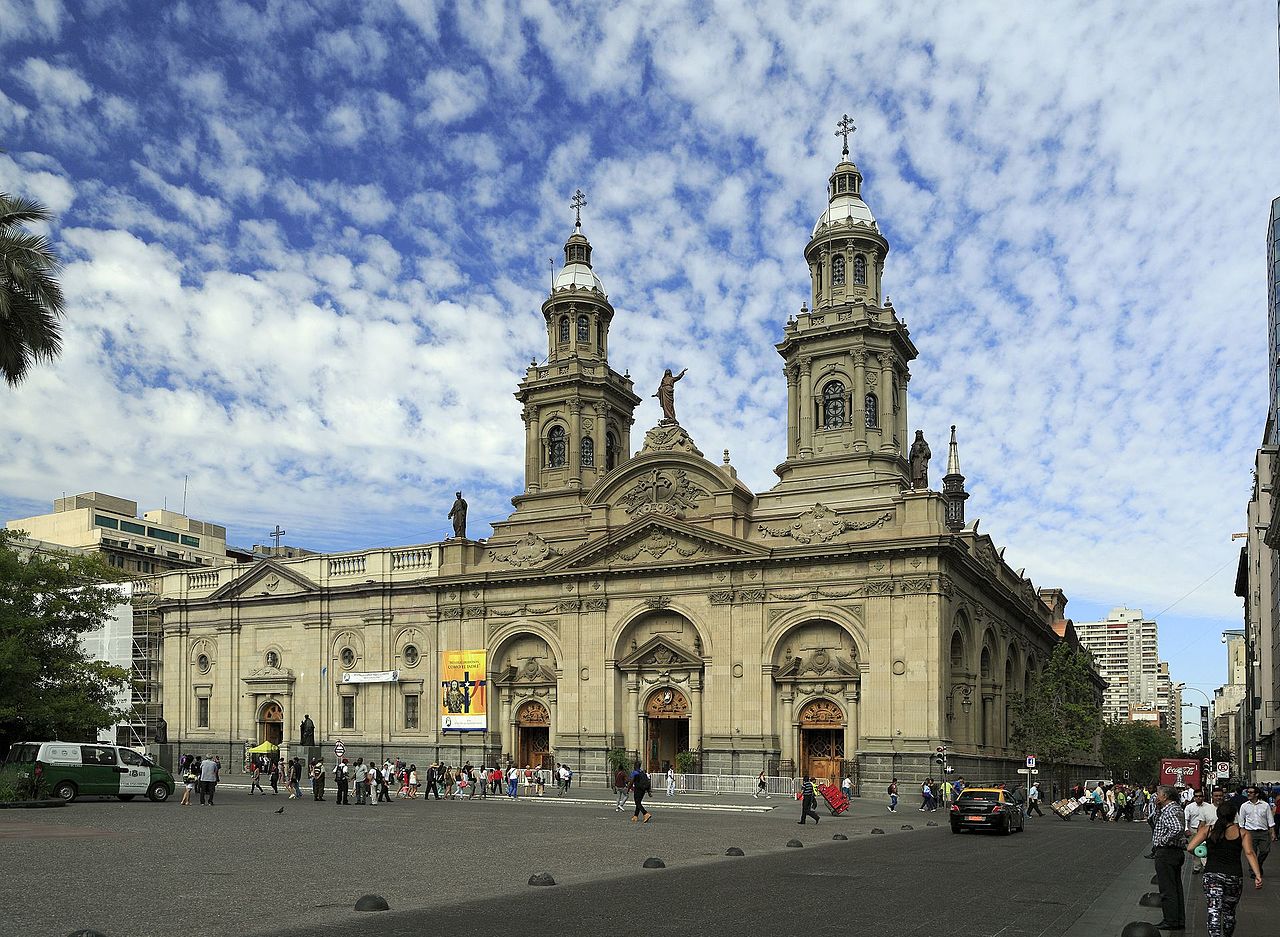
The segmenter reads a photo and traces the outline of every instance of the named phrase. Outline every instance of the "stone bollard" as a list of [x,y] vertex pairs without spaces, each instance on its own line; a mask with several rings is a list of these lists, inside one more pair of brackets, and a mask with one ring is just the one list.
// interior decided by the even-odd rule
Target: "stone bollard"
[[927,821],[926,826],[929,827],[937,827],[938,825],[936,822],[932,821]]
[[727,856],[732,856],[739,857],[745,855],[744,851],[740,848],[736,847],[729,847],[724,854]]
[[1145,907],[1153,907],[1158,908],[1162,906],[1161,898],[1159,892],[1150,892],[1144,894],[1139,901],[1139,905]]
[[785,844],[789,848],[802,848],[804,844],[797,839],[791,839]]
[[654,857],[650,857],[645,860],[642,867],[648,869],[660,869],[666,867],[664,862],[660,858]]
[[878,828],[872,828],[870,831],[871,834],[883,834],[886,832],[882,829]]
[[1163,937],[1160,931],[1152,923],[1143,921],[1129,923],[1122,929],[1120,937]]
[[381,896],[371,894],[367,894],[360,897],[355,903],[354,910],[359,911],[384,911],[389,910],[389,906],[386,900]]
[[905,824],[901,826],[901,830],[908,831],[915,830],[913,826],[909,824]]
[[842,833],[837,833],[833,835],[832,839],[836,841],[848,841],[848,836]]
[[552,886],[556,884],[555,880],[550,873],[544,871],[533,874],[528,881],[529,886]]
[[106,937],[106,935],[101,932],[94,929],[82,929],[71,933],[68,937]]

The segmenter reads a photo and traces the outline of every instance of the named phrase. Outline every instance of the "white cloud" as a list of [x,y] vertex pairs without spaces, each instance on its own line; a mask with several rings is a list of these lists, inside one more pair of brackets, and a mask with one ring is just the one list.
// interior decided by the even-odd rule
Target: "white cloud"
[[27,58],[17,70],[18,76],[42,102],[74,107],[83,104],[91,98],[93,93],[91,88],[75,69],[50,63],[41,58]]
[[423,116],[433,122],[447,125],[469,117],[475,113],[485,99],[487,91],[487,83],[482,72],[477,69],[471,69],[464,72],[451,69],[438,69],[428,74],[415,93],[428,106]]

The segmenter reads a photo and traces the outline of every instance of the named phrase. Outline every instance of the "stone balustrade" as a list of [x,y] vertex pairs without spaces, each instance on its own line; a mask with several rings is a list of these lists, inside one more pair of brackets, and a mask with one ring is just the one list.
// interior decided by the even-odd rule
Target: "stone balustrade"
[[433,550],[429,547],[422,547],[403,550],[396,550],[391,553],[391,568],[393,572],[428,569],[433,565]]
[[354,555],[336,556],[328,558],[328,576],[333,577],[360,575],[366,573],[368,557],[364,553]]
[[219,573],[215,570],[190,573],[188,576],[187,588],[192,591],[199,590],[214,589],[218,586],[219,580]]

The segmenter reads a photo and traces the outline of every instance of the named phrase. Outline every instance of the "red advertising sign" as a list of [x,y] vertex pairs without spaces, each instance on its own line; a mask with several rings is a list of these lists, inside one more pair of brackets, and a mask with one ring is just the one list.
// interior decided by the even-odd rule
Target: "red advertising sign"
[[1160,780],[1161,784],[1199,788],[1201,784],[1201,766],[1199,761],[1195,759],[1179,759],[1167,758],[1161,760]]

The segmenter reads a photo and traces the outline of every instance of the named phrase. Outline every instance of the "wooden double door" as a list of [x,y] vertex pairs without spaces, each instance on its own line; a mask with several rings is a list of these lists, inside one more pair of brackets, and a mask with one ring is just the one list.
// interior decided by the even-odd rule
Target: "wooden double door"
[[802,752],[802,774],[812,777],[816,782],[822,780],[839,785],[841,780],[841,772],[844,760],[844,728],[806,728],[801,730]]

